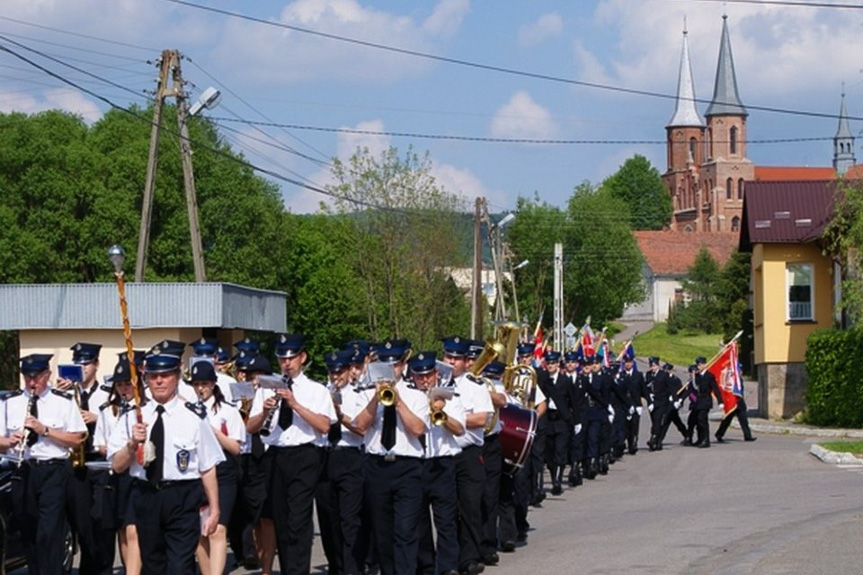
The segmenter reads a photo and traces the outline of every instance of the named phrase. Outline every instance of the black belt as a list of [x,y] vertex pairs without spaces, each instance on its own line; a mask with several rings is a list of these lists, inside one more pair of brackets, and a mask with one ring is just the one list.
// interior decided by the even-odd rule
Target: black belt
[[373,457],[386,462],[393,462],[399,460],[406,460],[421,461],[421,457],[417,456],[408,456],[392,454],[381,455],[379,454],[371,454]]
[[332,446],[328,448],[331,451],[352,451],[361,452],[364,450],[363,446],[342,446],[338,445],[336,446]]
[[43,466],[62,465],[70,461],[66,458],[55,458],[53,459],[42,460],[34,459],[28,459],[23,462],[26,464],[35,467]]
[[561,417],[557,409],[549,409],[547,412],[550,421],[551,420],[555,421],[557,420]]
[[142,486],[155,490],[163,490],[176,487],[191,486],[199,482],[201,480],[200,479],[178,480],[162,480],[154,484],[146,480],[138,479],[137,483]]
[[318,447],[311,443],[305,443],[300,445],[288,446],[276,446],[270,445],[268,450],[275,450],[276,453],[284,451],[288,451],[295,450],[302,448],[313,448]]

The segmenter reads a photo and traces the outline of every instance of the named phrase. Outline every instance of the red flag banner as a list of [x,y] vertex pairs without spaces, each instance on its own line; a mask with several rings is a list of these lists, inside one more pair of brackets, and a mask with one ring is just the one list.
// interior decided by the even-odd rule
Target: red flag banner
[[742,394],[741,376],[737,356],[737,346],[736,341],[732,341],[715,357],[711,360],[706,369],[714,375],[722,396],[719,400],[723,402],[723,410],[725,415],[732,413],[737,407],[737,397]]

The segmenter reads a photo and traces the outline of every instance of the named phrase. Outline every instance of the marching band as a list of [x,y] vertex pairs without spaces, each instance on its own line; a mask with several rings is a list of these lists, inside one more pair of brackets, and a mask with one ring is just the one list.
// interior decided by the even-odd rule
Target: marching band
[[[638,450],[638,423],[645,400],[652,420],[649,450],[659,450],[668,425],[694,384],[677,383],[652,357],[646,378],[636,370],[633,356],[622,353],[614,362],[591,355],[550,351],[540,356],[509,327],[487,343],[454,336],[442,339],[442,352],[413,350],[408,340],[390,339],[378,344],[355,340],[324,356],[328,381],[313,381],[303,371],[309,359],[302,334],[279,334],[272,343],[278,366],[276,375],[256,342],[245,338],[231,357],[212,337],[192,342],[193,360],[185,371],[181,362],[186,343],[164,340],[145,352],[122,353],[104,387],[95,383],[101,345],[80,342],[73,346],[73,362],[84,367],[79,381],[62,377],[51,383],[50,355],[29,355],[19,360],[25,387],[8,395],[0,407],[0,450],[17,464],[13,510],[22,531],[29,573],[61,573],[66,521],[75,530],[81,550],[80,574],[112,573],[116,540],[126,574],[193,573],[223,574],[230,547],[238,563],[270,575],[277,555],[281,574],[311,572],[314,508],[330,574],[478,574],[527,542],[529,507],[540,507],[546,495],[542,477],[549,470],[552,496],[608,472],[610,464]],[[701,387],[718,394],[713,381],[701,376],[693,391],[699,440],[708,443]]]

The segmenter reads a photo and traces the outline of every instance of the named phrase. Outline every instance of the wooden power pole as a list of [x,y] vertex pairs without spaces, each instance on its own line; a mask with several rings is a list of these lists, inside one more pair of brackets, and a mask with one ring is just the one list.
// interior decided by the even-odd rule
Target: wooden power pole
[[149,243],[150,225],[158,159],[158,146],[161,127],[162,109],[165,98],[172,97],[176,98],[179,132],[179,136],[193,259],[196,282],[205,282],[206,280],[193,170],[192,166],[187,123],[188,106],[180,64],[180,53],[176,50],[164,50],[161,54],[159,79],[156,94],[145,185],[144,189],[136,266],[135,282],[143,282]]
[[474,256],[472,274],[471,325],[471,339],[482,339],[483,331],[483,316],[482,312],[483,306],[482,280],[481,275],[483,270],[482,261],[482,223],[485,210],[485,200],[481,197],[477,197],[475,203],[474,238]]

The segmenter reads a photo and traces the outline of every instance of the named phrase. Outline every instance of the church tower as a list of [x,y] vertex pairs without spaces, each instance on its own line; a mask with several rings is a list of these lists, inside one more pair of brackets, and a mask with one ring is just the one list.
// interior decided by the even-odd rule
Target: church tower
[[675,110],[666,128],[667,136],[667,169],[662,178],[672,199],[673,211],[672,229],[695,231],[696,221],[696,196],[699,166],[704,162],[704,148],[705,122],[697,109],[695,102],[695,94],[688,43],[688,32],[684,26]]
[[705,114],[707,119],[706,142],[706,159],[702,166],[699,187],[701,196],[698,200],[698,229],[713,232],[738,231],[741,222],[744,188],[744,180],[754,180],[754,166],[746,155],[746,122],[748,114],[739,96],[727,22],[727,15],[723,15],[722,31],[713,98]]
[[834,149],[833,166],[839,175],[844,175],[848,168],[854,165],[856,162],[854,154],[854,137],[851,132],[846,111],[844,88],[841,98],[840,112],[838,129],[834,139]]

